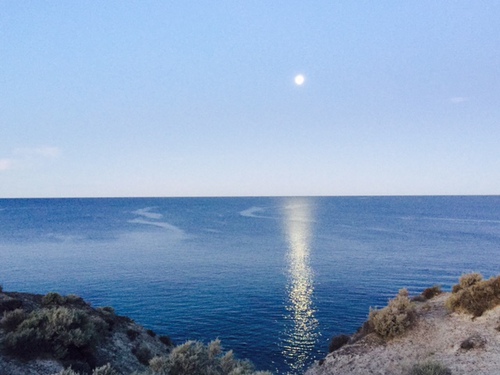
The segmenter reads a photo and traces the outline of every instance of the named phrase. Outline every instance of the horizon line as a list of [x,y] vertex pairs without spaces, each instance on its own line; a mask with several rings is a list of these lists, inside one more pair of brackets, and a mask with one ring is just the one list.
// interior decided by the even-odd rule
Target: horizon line
[[337,195],[189,195],[183,196],[179,195],[165,196],[57,196],[21,197],[0,197],[0,200],[27,199],[196,199],[237,198],[377,198],[392,197],[396,198],[401,197],[482,197],[495,197],[500,196],[500,194],[374,194],[358,195],[341,194]]

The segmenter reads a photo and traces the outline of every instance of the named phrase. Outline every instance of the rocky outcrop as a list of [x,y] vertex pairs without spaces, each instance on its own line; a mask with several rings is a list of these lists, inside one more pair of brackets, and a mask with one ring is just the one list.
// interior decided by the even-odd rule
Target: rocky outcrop
[[[170,340],[166,337],[159,337],[153,332],[137,324],[131,319],[116,315],[112,308],[93,308],[77,296],[63,297],[53,293],[45,296],[23,293],[9,293],[0,291],[0,318],[14,311],[29,317],[36,311],[56,311],[63,314],[78,312],[81,321],[90,322],[98,328],[98,334],[92,335],[92,342],[84,347],[83,354],[72,355],[72,347],[58,355],[54,355],[51,351],[40,347],[40,342],[33,342],[33,348],[37,347],[36,352],[30,353],[29,340],[25,346],[17,345],[14,350],[8,348],[5,344],[8,332],[14,331],[11,326],[17,322],[7,324],[4,317],[0,330],[0,341],[3,345],[0,357],[0,375],[53,375],[70,366],[81,373],[90,373],[92,369],[109,363],[119,374],[130,374],[136,371],[144,371],[147,367],[149,360],[155,356],[167,355],[171,349]],[[32,335],[36,341],[38,336]]]
[[410,328],[401,336],[386,341],[374,332],[369,333],[350,342],[330,354],[323,360],[316,363],[307,371],[305,375],[364,375],[368,374],[395,375],[409,374],[413,365],[430,361],[441,364],[449,369],[452,375],[487,375],[500,374],[500,306],[496,306],[477,317],[461,312],[452,312],[444,306],[451,293],[444,293],[425,301],[415,301],[415,319]]

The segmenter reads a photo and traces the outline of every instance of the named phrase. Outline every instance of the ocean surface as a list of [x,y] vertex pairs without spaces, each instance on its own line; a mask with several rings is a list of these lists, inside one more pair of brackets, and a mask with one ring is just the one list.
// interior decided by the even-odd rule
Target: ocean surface
[[258,368],[286,374],[301,374],[313,361],[326,356],[330,337],[342,333],[353,333],[366,319],[370,307],[383,306],[405,286],[413,295],[437,283],[448,291],[463,273],[475,271],[489,277],[500,273],[500,196],[466,196],[461,197],[374,197],[220,198],[0,199],[0,282],[5,290],[44,293],[56,291],[62,294],[79,294],[95,306],[113,306],[118,314],[130,316],[137,322],[180,343],[190,339],[206,342],[219,337],[225,349],[233,349],[238,357],[251,359]]

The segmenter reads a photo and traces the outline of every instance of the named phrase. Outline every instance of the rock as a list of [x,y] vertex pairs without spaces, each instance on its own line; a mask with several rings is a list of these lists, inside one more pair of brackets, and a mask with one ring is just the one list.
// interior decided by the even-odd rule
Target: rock
[[305,375],[363,375],[368,374],[399,375],[407,373],[417,363],[436,362],[446,367],[454,374],[465,374],[486,375],[499,374],[500,364],[500,335],[496,329],[500,318],[500,305],[487,311],[481,316],[473,319],[471,315],[460,313],[450,313],[444,305],[449,293],[442,293],[425,302],[414,302],[416,306],[416,320],[413,326],[401,336],[390,340],[381,340],[374,332],[366,332],[330,354],[326,358],[315,364],[307,371]]
[[475,334],[469,337],[460,344],[460,348],[466,350],[468,350],[476,348],[482,348],[486,344],[486,340],[478,334]]
[[[53,375],[70,366],[82,373],[90,373],[93,368],[109,364],[120,374],[129,374],[144,371],[147,367],[146,357],[150,358],[154,356],[167,355],[172,347],[165,344],[168,340],[158,337],[148,330],[126,317],[116,315],[112,308],[93,308],[79,297],[71,296],[56,298],[59,304],[52,306],[47,306],[47,299],[43,300],[43,296],[25,293],[12,293],[0,292],[0,307],[7,311],[11,311],[17,308],[23,308],[27,314],[38,309],[64,308],[73,309],[84,312],[91,321],[100,322],[101,337],[91,353],[85,352],[75,356],[61,360],[53,354],[44,352],[41,356],[36,355],[29,359],[17,357],[15,353],[8,354],[4,349],[0,354],[0,375]],[[0,326],[0,343],[4,340],[6,333]]]

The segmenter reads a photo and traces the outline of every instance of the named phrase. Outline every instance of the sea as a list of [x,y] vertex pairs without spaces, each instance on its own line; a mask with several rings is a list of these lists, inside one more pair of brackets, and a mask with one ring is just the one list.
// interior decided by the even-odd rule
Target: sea
[[382,307],[403,288],[416,295],[429,286],[440,285],[447,292],[464,273],[479,272],[486,278],[500,274],[500,196],[396,196],[390,197],[255,197],[233,198],[99,198],[77,199],[0,199],[0,282],[4,290],[46,294],[53,291],[63,294],[78,294],[95,306],[113,306],[119,315],[125,315],[161,335],[168,335],[177,345],[189,340],[211,341],[219,337],[225,350],[233,350],[238,358],[251,360],[259,370],[269,370],[279,374],[300,374],[315,361],[327,355],[330,338],[341,333],[352,334],[366,320],[370,307]]

